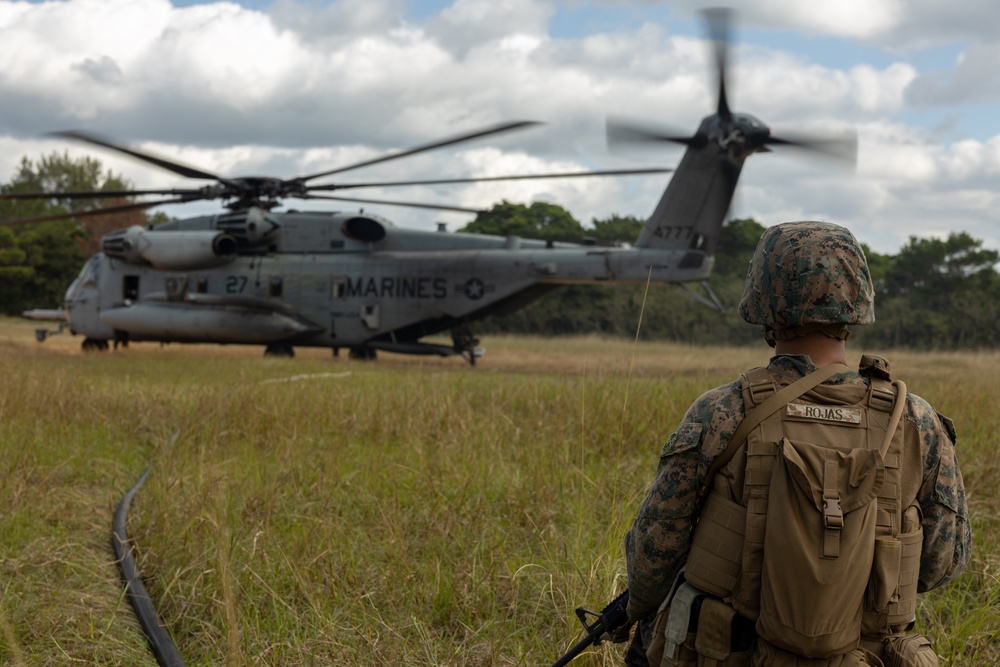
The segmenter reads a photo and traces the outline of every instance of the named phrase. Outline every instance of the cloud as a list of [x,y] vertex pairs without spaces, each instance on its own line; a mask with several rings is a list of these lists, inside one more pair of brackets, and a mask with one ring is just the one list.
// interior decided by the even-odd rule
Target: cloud
[[550,5],[532,0],[456,0],[452,5],[443,9],[440,14],[428,21],[428,36],[440,43],[447,44],[449,51],[460,57],[476,49],[497,45],[503,50],[514,52],[530,51],[548,35],[548,24],[554,12]]
[[400,18],[405,4],[402,0],[341,0],[337,2],[327,3],[296,0],[274,0],[266,12],[277,28],[297,35],[306,43],[320,50],[335,50],[343,43],[359,36],[375,36],[384,34],[404,25]]
[[[715,105],[714,63],[701,33],[682,30],[708,2],[674,0],[665,6],[633,0],[625,8],[648,11],[649,20],[602,24],[577,37],[555,25],[587,2],[564,0],[456,0],[423,18],[405,0],[277,0],[262,12],[231,2],[212,2],[179,8],[164,0],[79,0],[31,3],[0,1],[0,181],[12,173],[20,157],[68,147],[44,136],[53,130],[85,128],[218,174],[292,176],[329,169],[503,121],[527,119],[546,121],[544,127],[486,139],[337,177],[371,180],[474,176],[514,172],[677,165],[680,147],[610,153],[603,133],[607,115],[651,120],[690,134]],[[992,221],[1000,148],[989,135],[946,144],[937,134],[970,115],[956,100],[988,103],[1000,97],[995,35],[1000,23],[1000,4],[979,0],[958,10],[930,0],[852,0],[815,6],[789,0],[759,0],[741,5],[735,38],[754,30],[755,42],[735,42],[730,97],[734,110],[754,113],[779,134],[856,126],[861,136],[858,173],[848,174],[804,161],[790,150],[750,158],[733,209],[767,223],[807,216],[841,222],[882,251],[894,250],[912,233],[966,230],[999,246]],[[484,206],[504,198],[529,202],[540,197],[563,205],[582,221],[614,214],[648,216],[664,188],[665,176],[366,191],[363,195]],[[791,31],[805,38],[825,36],[879,58],[838,63],[767,41]],[[93,154],[141,186],[164,187],[192,184],[111,153],[70,145],[69,151]],[[382,212],[400,224],[431,228],[440,219],[456,224],[469,216],[389,208]],[[931,66],[911,53],[942,43],[958,58]],[[218,202],[168,210],[175,215],[217,211]],[[915,110],[940,110],[927,128],[915,125]],[[289,206],[330,208],[334,203],[289,202]]]
[[907,101],[916,106],[927,107],[952,105],[958,100],[969,102],[989,103],[1000,100],[1000,73],[997,68],[997,63],[1000,59],[1000,41],[984,44],[975,44],[961,54],[951,69],[936,69],[915,79],[907,91]]

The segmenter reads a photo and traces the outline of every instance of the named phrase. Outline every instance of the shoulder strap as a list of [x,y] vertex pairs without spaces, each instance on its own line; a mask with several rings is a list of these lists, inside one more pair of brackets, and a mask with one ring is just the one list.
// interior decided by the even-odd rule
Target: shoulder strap
[[765,419],[784,406],[836,374],[851,371],[845,364],[831,364],[818,369],[776,392],[765,401],[745,415],[731,438],[725,450],[715,458],[707,473],[701,489],[702,493],[706,491],[715,473],[729,462],[744,443],[750,432]]
[[895,398],[890,420],[884,440],[880,448],[880,455],[884,459],[889,447],[906,405],[907,391],[905,383],[899,380],[892,382],[895,392]]

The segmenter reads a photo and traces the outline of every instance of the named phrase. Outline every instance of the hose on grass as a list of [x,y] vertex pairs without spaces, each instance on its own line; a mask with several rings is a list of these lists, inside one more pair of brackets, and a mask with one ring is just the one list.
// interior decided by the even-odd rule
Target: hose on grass
[[146,480],[150,471],[147,469],[121,500],[114,515],[112,527],[112,544],[120,569],[126,593],[160,667],[184,667],[185,664],[167,629],[162,625],[148,593],[140,578],[133,554],[134,546],[127,540],[126,527],[128,511],[136,494]]

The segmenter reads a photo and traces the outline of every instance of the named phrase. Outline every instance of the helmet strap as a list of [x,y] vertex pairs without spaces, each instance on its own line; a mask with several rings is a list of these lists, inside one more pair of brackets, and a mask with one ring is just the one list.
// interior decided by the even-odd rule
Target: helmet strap
[[846,341],[851,333],[846,324],[811,323],[800,326],[776,329],[766,325],[763,328],[763,334],[770,347],[775,347],[775,342],[779,340],[789,340],[813,333],[820,333],[836,340]]

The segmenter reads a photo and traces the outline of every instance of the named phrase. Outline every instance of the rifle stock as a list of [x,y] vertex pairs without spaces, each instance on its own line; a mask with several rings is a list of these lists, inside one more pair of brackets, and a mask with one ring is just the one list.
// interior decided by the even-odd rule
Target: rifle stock
[[[611,634],[628,623],[627,605],[630,591],[626,590],[611,602],[599,613],[587,610],[582,607],[575,609],[587,635],[571,648],[550,667],[563,667],[575,658],[587,648],[592,645],[599,645],[604,634]],[[592,623],[588,623],[588,616],[595,619]]]

